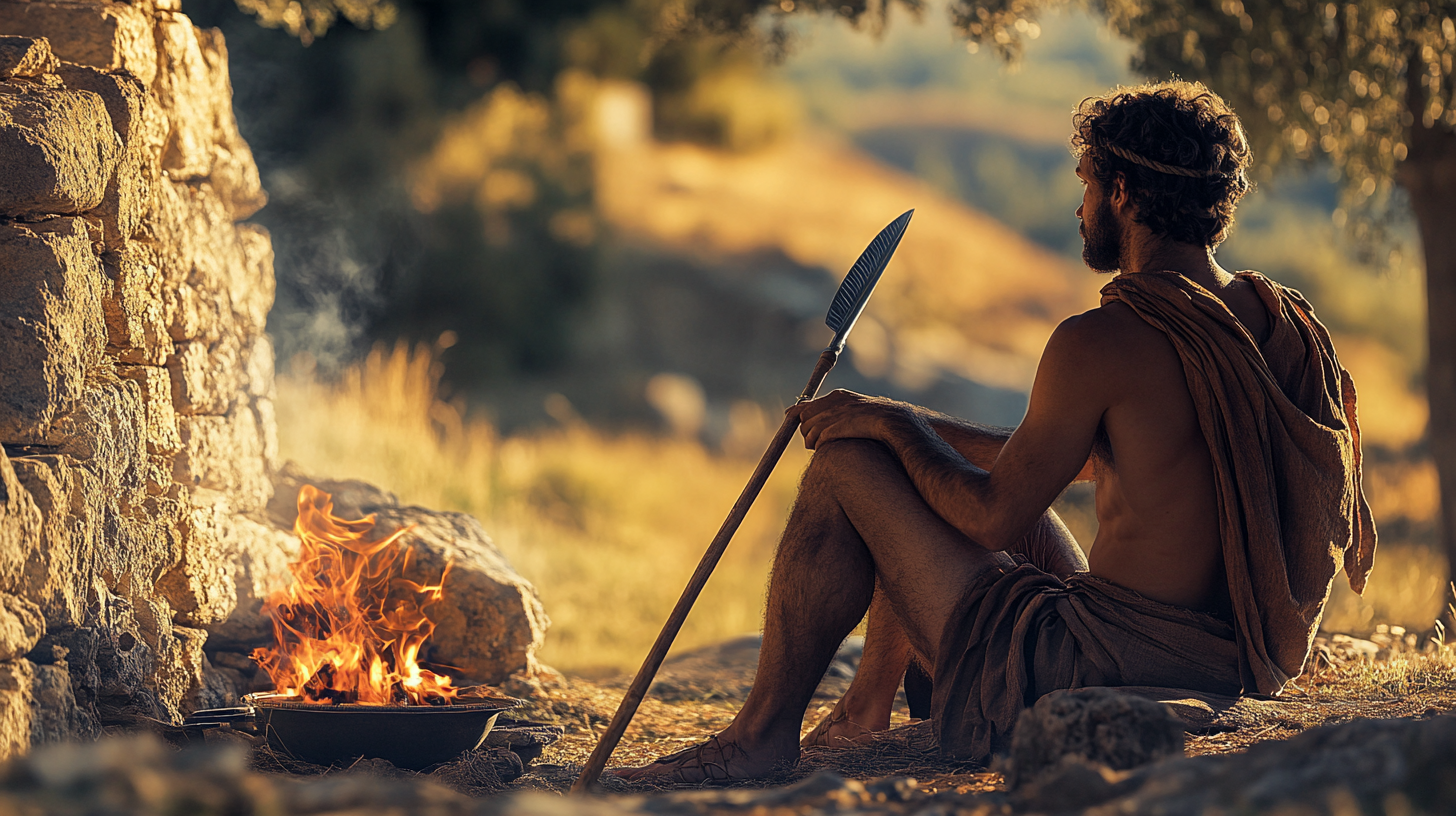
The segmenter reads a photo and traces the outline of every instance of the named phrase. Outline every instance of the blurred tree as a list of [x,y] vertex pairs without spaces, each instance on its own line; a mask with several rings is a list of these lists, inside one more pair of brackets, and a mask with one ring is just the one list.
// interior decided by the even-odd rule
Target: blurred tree
[[[749,148],[774,138],[792,117],[792,105],[760,82],[764,58],[784,49],[790,12],[823,12],[872,27],[883,25],[892,4],[918,12],[919,0],[272,0],[186,0],[186,10],[198,25],[220,27],[228,38],[238,120],[258,159],[272,202],[255,218],[272,231],[278,260],[278,303],[269,319],[283,360],[308,350],[327,368],[375,340],[452,338],[442,358],[455,385],[479,386],[552,368],[569,355],[572,320],[591,296],[600,232],[593,223],[591,155],[572,134],[572,113],[559,96],[563,71],[644,82],[653,92],[658,137]],[[449,141],[482,157],[468,185],[420,181]],[[514,141],[492,147],[472,140],[467,129],[499,130],[502,122]]]
[[[1440,474],[1444,548],[1449,562],[1456,568],[1456,318],[1456,158],[1456,102],[1453,98],[1453,56],[1456,52],[1456,0],[1360,0],[1335,3],[1318,0],[1092,0],[1085,4],[1104,16],[1113,30],[1139,45],[1133,68],[1159,78],[1170,73],[1204,81],[1239,109],[1265,173],[1285,163],[1328,164],[1342,179],[1344,205],[1334,214],[1367,249],[1387,248],[1382,227],[1404,209],[1396,188],[1402,188],[1413,212],[1423,245],[1428,295],[1428,364],[1426,385],[1431,407],[1428,436]],[[1003,56],[1014,60],[1038,14],[1076,0],[953,0],[954,21],[972,44],[992,46]]]

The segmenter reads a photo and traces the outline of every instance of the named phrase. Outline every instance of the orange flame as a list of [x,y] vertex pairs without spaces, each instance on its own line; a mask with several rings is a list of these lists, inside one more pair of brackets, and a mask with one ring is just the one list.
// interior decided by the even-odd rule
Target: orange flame
[[305,484],[298,497],[299,515],[294,528],[302,543],[299,558],[289,567],[294,579],[292,585],[269,596],[267,605],[277,645],[255,649],[251,656],[266,670],[279,693],[318,703],[378,705],[437,705],[449,703],[458,694],[449,677],[421,668],[416,658],[436,627],[423,610],[440,599],[449,564],[434,585],[423,585],[403,578],[414,551],[398,542],[411,528],[406,527],[380,540],[365,540],[376,524],[373,514],[355,522],[333,517],[331,495]]

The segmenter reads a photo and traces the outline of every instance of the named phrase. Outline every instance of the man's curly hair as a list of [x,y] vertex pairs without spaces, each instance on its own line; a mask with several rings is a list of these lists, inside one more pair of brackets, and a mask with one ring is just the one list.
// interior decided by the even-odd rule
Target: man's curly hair
[[1237,203],[1252,187],[1247,174],[1252,154],[1240,120],[1224,100],[1200,83],[1177,80],[1131,87],[1118,87],[1108,94],[1083,100],[1074,113],[1071,149],[1076,157],[1089,156],[1092,175],[1108,190],[1118,174],[1124,175],[1137,222],[1176,241],[1208,247],[1218,246],[1230,232]]

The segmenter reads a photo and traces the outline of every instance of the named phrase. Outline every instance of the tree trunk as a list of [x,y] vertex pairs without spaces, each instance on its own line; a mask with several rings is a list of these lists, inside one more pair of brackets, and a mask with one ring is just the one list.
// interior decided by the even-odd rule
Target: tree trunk
[[1456,133],[1440,125],[1424,127],[1417,112],[1410,133],[1409,154],[1401,169],[1401,182],[1410,195],[1423,246],[1427,282],[1429,351],[1427,386],[1430,407],[1429,440],[1439,475],[1441,508],[1440,538],[1452,576],[1456,578]]

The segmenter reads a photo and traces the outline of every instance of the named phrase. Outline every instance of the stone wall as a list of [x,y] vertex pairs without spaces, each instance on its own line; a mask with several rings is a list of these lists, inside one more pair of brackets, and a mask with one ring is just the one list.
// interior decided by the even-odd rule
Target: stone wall
[[[0,489],[0,759],[43,743],[87,737],[146,718],[175,722],[198,706],[234,704],[237,694],[267,683],[246,655],[269,638],[263,599],[289,579],[287,564],[297,548],[288,511],[301,483],[297,472],[278,468],[273,403],[273,351],[264,328],[275,290],[268,232],[246,220],[266,203],[257,168],[233,118],[226,48],[220,32],[196,29],[173,0],[0,2]],[[380,491],[362,485],[388,523],[419,525],[420,565],[453,562],[451,582],[460,589],[444,608],[434,659],[465,668],[480,683],[523,679],[528,689],[542,671],[533,658],[548,623],[533,587],[513,572],[474,519],[397,506]]]
[[[40,742],[92,734],[101,726],[139,715],[174,721],[188,707],[201,682],[207,629],[225,621],[237,603],[228,540],[259,517],[269,499],[276,447],[272,419],[272,352],[264,327],[273,296],[271,243],[263,228],[243,222],[266,202],[252,157],[234,122],[225,48],[219,33],[197,30],[172,2],[0,2],[0,44],[0,444],[0,676],[0,755]],[[280,533],[269,531],[261,538],[281,547]]]

